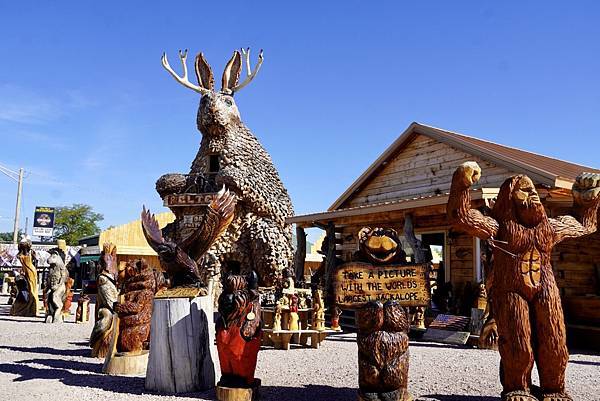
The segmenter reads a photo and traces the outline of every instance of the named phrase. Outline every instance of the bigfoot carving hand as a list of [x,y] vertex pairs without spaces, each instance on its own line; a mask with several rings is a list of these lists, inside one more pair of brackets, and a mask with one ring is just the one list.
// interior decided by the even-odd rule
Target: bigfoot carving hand
[[600,192],[600,174],[596,173],[582,173],[577,177],[572,189],[573,196],[576,204],[586,206],[596,200]]
[[481,168],[477,163],[472,161],[468,161],[460,165],[457,169],[454,174],[457,179],[459,184],[461,184],[466,188],[468,188],[475,184],[481,177]]

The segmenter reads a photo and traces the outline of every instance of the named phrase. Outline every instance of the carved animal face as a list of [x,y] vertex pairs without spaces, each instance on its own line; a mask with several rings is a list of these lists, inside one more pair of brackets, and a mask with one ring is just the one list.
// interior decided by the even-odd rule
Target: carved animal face
[[63,263],[61,256],[56,253],[51,253],[47,261],[50,267],[50,269],[53,269],[57,267],[61,268],[64,267],[64,261]]
[[538,225],[546,216],[545,211],[534,185],[530,178],[526,176],[522,176],[515,184],[512,194],[513,203],[515,207],[518,220],[523,225],[527,227],[533,227]]
[[374,262],[379,263],[383,263],[388,262],[395,258],[398,252],[401,251],[400,241],[396,232],[396,231],[390,228],[374,228],[366,227],[361,229],[358,236],[360,248],[366,256]]
[[241,123],[241,118],[235,102],[231,95],[222,93],[211,92],[211,93],[204,95],[201,99],[197,117],[197,122],[198,128],[203,134],[212,135],[218,135],[222,133],[229,127],[235,126]]

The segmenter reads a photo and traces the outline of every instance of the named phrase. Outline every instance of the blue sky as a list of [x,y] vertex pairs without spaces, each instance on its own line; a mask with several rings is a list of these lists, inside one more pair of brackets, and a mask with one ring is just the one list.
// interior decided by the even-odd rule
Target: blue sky
[[[162,173],[188,171],[201,137],[194,124],[199,95],[178,85],[160,66],[160,54],[167,50],[173,65],[178,67],[176,52],[181,48],[203,51],[218,78],[233,49],[245,46],[265,50],[265,61],[258,78],[236,96],[243,119],[270,152],[291,195],[297,214],[325,210],[413,120],[599,168],[600,123],[600,3],[591,1],[567,2],[530,1],[314,2],[229,2],[67,1],[56,2],[0,1],[0,114],[1,164],[16,169],[23,166],[30,173],[25,181],[22,214],[31,218],[35,205],[56,206],[87,202],[106,217],[101,226],[116,225],[137,219],[142,203],[157,211],[164,210],[153,186]],[[0,231],[12,231],[16,184],[0,174]]]

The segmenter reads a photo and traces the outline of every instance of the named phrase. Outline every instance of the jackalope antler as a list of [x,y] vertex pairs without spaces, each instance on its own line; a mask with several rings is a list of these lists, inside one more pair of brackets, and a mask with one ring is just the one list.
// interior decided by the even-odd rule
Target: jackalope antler
[[184,51],[179,50],[179,57],[181,61],[183,70],[183,76],[181,77],[173,70],[168,61],[167,56],[165,51],[163,54],[161,60],[163,66],[169,73],[173,78],[186,87],[204,95],[205,95],[211,92],[207,89],[206,89],[201,86],[195,85],[190,82],[187,76],[187,67],[186,62],[188,49]]
[[253,72],[251,69],[250,60],[250,48],[248,47],[245,51],[242,47],[241,52],[245,58],[246,70],[246,77],[243,82],[231,89],[233,93],[241,89],[250,83],[254,78],[257,74],[264,60],[263,51],[261,48],[258,57],[258,61]]
[[[263,51],[261,48],[257,63],[253,71],[251,68],[250,59],[250,47],[246,49],[240,48],[241,52],[236,50],[233,56],[225,68],[223,80],[223,86],[220,92],[233,95],[233,94],[249,84],[257,74],[264,60]],[[183,70],[183,76],[180,76],[173,70],[168,61],[166,53],[163,53],[161,60],[163,66],[175,80],[186,87],[204,95],[210,93],[212,89],[212,82],[203,82],[204,80],[198,72],[198,68],[196,68],[199,81],[199,85],[195,85],[190,82],[187,75],[187,67],[186,63],[187,55],[187,49],[184,51],[179,50],[179,57],[181,61]],[[246,67],[246,77],[242,83],[235,85],[239,76],[239,71],[241,67],[241,57],[243,54]],[[203,56],[200,52],[196,58],[197,67],[199,61],[206,63]],[[231,73],[236,74],[233,86],[228,84]],[[237,69],[232,67],[237,64]],[[212,79],[212,72],[210,74]]]

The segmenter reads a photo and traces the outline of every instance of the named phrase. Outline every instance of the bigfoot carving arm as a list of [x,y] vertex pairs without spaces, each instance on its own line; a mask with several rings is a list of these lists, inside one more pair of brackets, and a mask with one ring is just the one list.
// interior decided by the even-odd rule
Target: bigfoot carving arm
[[481,169],[476,162],[465,162],[459,166],[453,175],[450,193],[447,208],[447,213],[448,219],[452,226],[464,231],[469,234],[484,239],[488,239],[496,236],[499,226],[496,220],[483,214],[477,210],[471,208],[470,187],[478,181],[481,176]]
[[579,220],[572,216],[567,215],[549,219],[555,235],[555,244],[567,238],[574,238],[596,232],[597,226],[598,208],[600,204],[600,174],[596,173],[582,173],[577,177],[572,189],[574,201],[574,206],[580,210],[581,215]]

